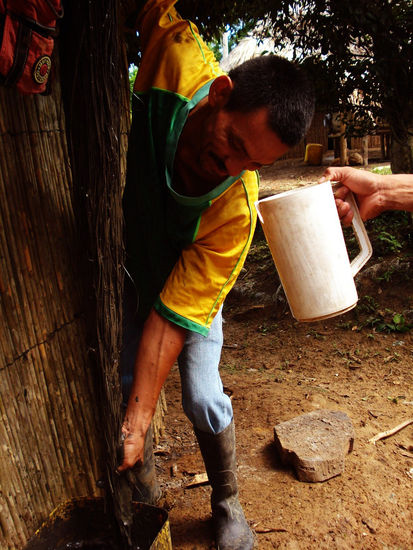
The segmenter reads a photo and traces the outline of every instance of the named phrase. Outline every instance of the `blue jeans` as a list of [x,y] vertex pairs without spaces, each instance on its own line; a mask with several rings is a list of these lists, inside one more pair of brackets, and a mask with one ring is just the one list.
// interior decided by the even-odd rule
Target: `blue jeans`
[[[214,319],[207,337],[194,332],[188,331],[184,347],[178,358],[178,363],[181,381],[182,399],[183,410],[193,425],[200,431],[215,434],[222,432],[231,422],[233,415],[231,400],[223,391],[223,386],[218,370],[223,340],[222,325],[222,307]],[[123,345],[121,357],[121,368],[123,401],[127,403],[133,378],[133,370],[136,353],[143,327],[135,320],[136,300],[128,287],[129,283],[125,283],[125,295],[123,317]]]

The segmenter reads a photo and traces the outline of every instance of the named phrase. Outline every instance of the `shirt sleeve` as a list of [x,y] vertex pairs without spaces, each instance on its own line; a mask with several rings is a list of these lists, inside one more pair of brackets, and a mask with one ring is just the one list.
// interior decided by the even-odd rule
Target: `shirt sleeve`
[[159,313],[173,322],[190,330],[207,335],[213,319],[236,280],[245,261],[252,239],[256,224],[256,213],[254,203],[258,196],[257,174],[248,172],[221,196],[213,202],[201,219],[196,238],[192,244],[183,250],[179,259],[169,276],[155,306]]
[[197,91],[212,79],[224,73],[220,68],[212,52],[201,38],[196,25],[187,20],[183,20],[174,7],[176,0],[150,0],[145,5],[138,18],[137,27],[140,35],[142,54],[142,59],[135,82],[134,91],[138,93],[145,93],[151,88],[156,88],[180,94],[184,97],[191,99]]

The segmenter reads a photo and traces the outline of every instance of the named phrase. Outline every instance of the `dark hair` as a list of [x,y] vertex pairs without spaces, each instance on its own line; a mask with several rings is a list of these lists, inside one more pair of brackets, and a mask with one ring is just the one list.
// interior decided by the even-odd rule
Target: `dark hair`
[[269,111],[269,125],[285,145],[292,147],[301,141],[305,135],[311,122],[314,112],[314,93],[313,86],[304,70],[294,63],[284,58],[274,55],[267,55],[251,59],[232,69],[228,74],[233,82],[234,86],[225,108],[229,111],[251,112],[266,106]]

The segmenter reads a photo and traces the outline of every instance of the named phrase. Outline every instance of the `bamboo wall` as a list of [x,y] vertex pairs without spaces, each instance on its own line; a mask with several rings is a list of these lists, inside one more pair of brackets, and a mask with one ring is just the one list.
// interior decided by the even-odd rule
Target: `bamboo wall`
[[73,496],[97,494],[96,482],[100,474],[98,462],[100,454],[95,384],[88,356],[84,310],[87,299],[78,246],[79,241],[59,84],[54,78],[51,95],[23,97],[14,90],[0,89],[0,353],[0,546],[1,550],[21,548],[56,505]]
[[[78,0],[67,6],[57,47],[61,50],[62,69],[60,73],[56,52],[51,95],[23,97],[14,90],[0,89],[0,353],[0,550],[20,550],[57,505],[75,497],[98,495],[96,481],[103,477],[116,511],[122,476],[114,476],[121,419],[118,368],[120,337],[122,279],[122,230],[121,195],[125,173],[129,111],[129,103],[126,60],[122,47],[117,0],[96,0],[85,3]],[[162,392],[153,424],[156,442],[162,431],[165,400]],[[84,37],[74,43],[73,36]],[[63,103],[60,82],[65,92]]]

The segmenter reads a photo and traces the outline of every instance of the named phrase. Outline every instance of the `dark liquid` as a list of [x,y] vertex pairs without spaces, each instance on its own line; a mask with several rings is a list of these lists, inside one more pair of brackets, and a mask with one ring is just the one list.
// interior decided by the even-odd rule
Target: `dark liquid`
[[[103,499],[81,499],[53,516],[27,545],[25,550],[126,550],[125,544],[121,541],[115,518],[109,516],[105,513]],[[131,536],[133,545],[127,550],[149,550],[167,519],[167,514],[164,510],[150,506],[134,503],[135,508]]]

